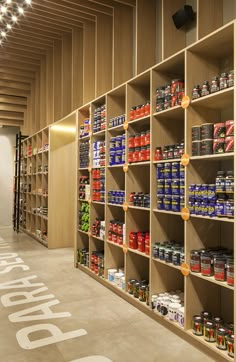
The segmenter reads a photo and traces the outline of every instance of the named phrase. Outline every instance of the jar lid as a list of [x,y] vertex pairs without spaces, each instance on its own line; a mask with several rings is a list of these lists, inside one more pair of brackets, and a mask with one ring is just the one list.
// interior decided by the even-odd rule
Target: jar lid
[[199,315],[194,315],[193,318],[193,320],[201,322],[203,322],[202,317]]
[[234,176],[234,171],[231,170],[226,172],[226,176]]
[[225,171],[217,171],[217,175],[220,176],[225,176]]

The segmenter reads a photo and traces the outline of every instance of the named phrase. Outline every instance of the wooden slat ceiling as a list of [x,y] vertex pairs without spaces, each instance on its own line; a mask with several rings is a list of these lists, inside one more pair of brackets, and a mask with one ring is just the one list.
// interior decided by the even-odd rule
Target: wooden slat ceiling
[[[35,80],[36,72],[40,72],[40,65],[49,50],[53,48],[55,41],[61,40],[63,35],[70,33],[76,27],[83,28],[84,24],[90,22],[94,23],[98,14],[104,14],[113,17],[113,9],[117,2],[130,6],[136,6],[136,0],[32,0],[32,5],[25,8],[24,16],[21,16],[19,21],[7,35],[7,39],[0,48],[0,124],[6,124],[19,125],[23,124],[25,114],[27,107],[27,98],[30,94],[32,84]],[[23,4],[25,0],[12,0],[12,3]],[[6,0],[0,0],[0,6],[6,2]]]

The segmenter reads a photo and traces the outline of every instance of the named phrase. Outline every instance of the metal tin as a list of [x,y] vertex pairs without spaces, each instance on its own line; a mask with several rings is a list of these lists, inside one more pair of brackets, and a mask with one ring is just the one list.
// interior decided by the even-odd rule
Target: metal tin
[[157,209],[159,210],[163,210],[165,209],[164,204],[164,195],[159,195],[157,198]]
[[223,123],[218,123],[214,124],[214,139],[225,138],[226,134],[226,130],[225,123],[221,122]]
[[180,165],[180,179],[184,179],[185,177],[185,168],[181,163]]
[[219,197],[216,202],[215,208],[215,212],[217,217],[224,217],[225,215],[225,207],[226,203],[225,196],[224,194],[220,194]]
[[208,189],[207,193],[208,201],[215,201],[216,199],[216,185],[214,184],[208,184]]
[[210,202],[208,205],[208,216],[210,217],[214,217],[216,216],[215,207],[215,202],[213,201],[214,202]]
[[229,136],[225,138],[225,152],[227,153],[234,152],[234,136]]
[[170,179],[165,179],[165,183],[164,194],[167,195],[171,195],[172,193],[172,180]]
[[225,122],[226,130],[226,137],[233,136],[234,134],[234,120],[228,120]]
[[165,186],[165,180],[163,179],[158,179],[157,182],[157,195],[162,195],[164,194]]
[[189,201],[188,203],[188,207],[190,214],[195,214],[195,202],[193,201]]
[[200,156],[201,146],[201,141],[193,141],[192,144],[192,156]]
[[223,154],[225,151],[225,139],[223,138],[216,138],[218,139],[214,139],[213,146],[213,153],[216,154]]
[[193,126],[192,129],[192,141],[200,141],[201,139],[201,126],[199,125],[195,125],[197,126]]
[[167,179],[171,179],[172,177],[172,164],[169,162],[165,162],[164,165],[164,171],[163,169],[164,174],[164,178]]
[[169,211],[173,210],[172,209],[172,196],[170,196],[166,195],[163,200],[164,206],[164,210]]
[[158,179],[164,179],[164,168],[165,168],[163,163],[158,163],[157,166],[157,172],[156,170],[157,176],[156,174],[157,178]]
[[185,180],[183,179],[181,179],[179,180],[180,184],[179,192],[180,196],[184,196],[185,190]]
[[201,127],[201,140],[206,140],[213,139],[213,130],[214,124],[212,123],[205,123],[207,124],[202,124]]
[[206,139],[201,141],[200,155],[202,156],[207,155],[211,155],[213,152],[213,143],[214,145],[213,139]]

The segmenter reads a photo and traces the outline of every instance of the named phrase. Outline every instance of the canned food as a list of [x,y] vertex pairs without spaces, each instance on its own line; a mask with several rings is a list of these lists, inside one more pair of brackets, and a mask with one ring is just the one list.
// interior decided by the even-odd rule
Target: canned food
[[[213,152],[213,139],[206,139],[201,141],[200,155],[202,156],[207,155],[211,155]],[[215,140],[214,141],[215,143]]]
[[192,144],[192,156],[200,156],[201,148],[201,141],[193,141]]
[[204,325],[204,339],[208,342],[215,342],[216,340],[216,330],[215,323],[212,321],[207,321]]
[[193,126],[192,129],[192,141],[200,141],[201,139],[201,126],[199,125],[195,125],[197,126]]
[[190,253],[190,270],[195,273],[200,273],[201,271],[201,252],[198,250],[192,250]]
[[203,336],[203,321],[200,315],[195,315],[192,319],[192,328],[193,334],[197,335],[198,336]]
[[225,123],[221,122],[223,123],[218,123],[214,124],[214,139],[225,138],[226,134],[226,130]]
[[216,154],[221,154],[225,152],[225,139],[223,138],[217,138],[219,139],[214,139],[213,146],[213,153]]
[[201,127],[201,140],[204,140],[213,139],[213,130],[214,124],[212,123],[205,123],[207,124],[202,124]]
[[229,120],[225,122],[226,130],[226,137],[231,136],[235,135],[234,134],[234,120]]
[[228,153],[230,152],[234,152],[234,136],[229,136],[225,138],[225,152]]

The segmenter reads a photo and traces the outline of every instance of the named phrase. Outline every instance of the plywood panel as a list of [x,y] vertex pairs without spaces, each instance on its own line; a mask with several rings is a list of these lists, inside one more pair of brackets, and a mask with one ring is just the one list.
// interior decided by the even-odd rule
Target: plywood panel
[[84,26],[84,38],[83,36],[84,42],[84,51],[83,66],[84,70],[83,99],[83,103],[85,104],[95,98],[95,25],[96,24],[87,22]]
[[46,125],[48,125],[52,123],[54,119],[54,109],[53,105],[54,97],[54,86],[53,88],[54,82],[53,62],[53,49],[50,48],[47,53],[46,74],[46,97],[47,101],[46,116]]
[[[218,28],[223,25],[223,1],[221,0],[210,0],[206,1],[202,0],[198,0],[198,7],[197,11],[198,17],[198,39],[200,39],[205,36],[212,32]],[[211,16],[208,15],[211,14]]]
[[54,121],[59,120],[62,116],[62,97],[61,93],[62,85],[62,42],[58,40],[57,39],[54,43],[53,53],[54,73]]
[[47,99],[46,94],[47,90],[46,79],[46,59],[44,58],[41,63],[40,80],[40,122],[36,127],[38,131],[46,126],[46,117]]
[[83,85],[84,81],[83,74],[83,49],[84,51],[83,44],[83,29],[77,28],[76,27],[73,31],[72,36],[72,108],[75,109],[80,107],[83,103]]
[[62,109],[62,116],[66,115],[72,111],[72,35],[70,34],[65,34],[67,35],[63,35],[62,40]]
[[72,142],[50,152],[50,163],[49,186],[49,241],[48,248],[72,247],[74,245],[75,229],[75,207],[76,203],[75,198],[76,192],[76,173],[75,142]]
[[113,35],[114,46],[113,69],[113,88],[123,83],[134,76],[133,68],[133,63],[134,41],[133,35],[134,21],[134,10],[130,7],[125,6],[121,4],[117,4],[114,9]]
[[96,72],[95,70],[96,81],[95,85],[96,93],[96,97],[101,95],[108,91],[112,88],[112,64],[113,44],[112,39],[113,19],[109,16],[102,14],[97,15],[96,30],[96,62],[95,66]]
[[137,74],[141,73],[156,63],[155,53],[156,39],[156,0],[149,0],[148,3],[144,0],[137,0],[136,15],[136,32],[137,36],[136,41],[136,64]]

